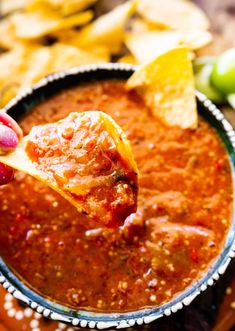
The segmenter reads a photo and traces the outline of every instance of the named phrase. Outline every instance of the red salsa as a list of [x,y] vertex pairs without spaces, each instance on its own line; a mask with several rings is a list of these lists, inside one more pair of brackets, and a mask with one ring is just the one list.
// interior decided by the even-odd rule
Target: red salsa
[[126,91],[124,82],[116,80],[89,83],[62,91],[34,108],[20,123],[26,135],[33,126],[56,121],[66,116],[71,112],[79,112],[96,109],[106,112],[122,127],[131,143],[133,152],[139,171],[139,189],[137,214],[128,217],[126,226],[117,230],[97,228],[97,224],[80,213],[67,201],[51,189],[27,175],[18,172],[14,181],[10,184],[0,188],[0,254],[9,266],[27,283],[34,289],[45,296],[71,307],[102,311],[123,311],[159,305],[169,300],[199,278],[208,268],[220,252],[229,228],[232,209],[233,194],[230,164],[224,146],[214,129],[200,117],[198,128],[194,131],[181,129],[176,127],[167,128],[153,117],[141,98],[133,91]]

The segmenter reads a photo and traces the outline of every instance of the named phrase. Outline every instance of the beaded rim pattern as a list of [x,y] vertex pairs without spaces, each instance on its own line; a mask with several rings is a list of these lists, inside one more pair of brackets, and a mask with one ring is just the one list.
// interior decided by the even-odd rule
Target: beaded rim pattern
[[[235,220],[234,220],[223,251],[204,276],[195,284],[190,287],[185,289],[182,293],[167,303],[157,308],[142,309],[138,311],[122,313],[112,313],[108,314],[98,313],[91,313],[84,311],[70,310],[61,305],[57,304],[42,297],[22,284],[15,275],[10,277],[11,272],[6,266],[4,262],[0,259],[0,284],[17,299],[21,301],[45,317],[53,320],[70,324],[74,326],[84,327],[100,329],[115,328],[120,329],[150,323],[164,316],[169,316],[188,305],[201,293],[206,290],[208,286],[212,286],[226,270],[232,258],[235,258]],[[101,63],[81,66],[57,73],[52,74],[44,78],[31,88],[26,89],[10,101],[3,110],[8,112],[22,102],[28,96],[33,95],[34,91],[39,90],[56,81],[61,80],[69,76],[82,76],[83,73],[94,73],[100,70],[108,72],[126,72],[131,74],[137,67],[132,65],[112,63]],[[233,150],[235,153],[235,132],[232,126],[219,109],[200,92],[196,92],[197,100],[216,121],[220,126]]]

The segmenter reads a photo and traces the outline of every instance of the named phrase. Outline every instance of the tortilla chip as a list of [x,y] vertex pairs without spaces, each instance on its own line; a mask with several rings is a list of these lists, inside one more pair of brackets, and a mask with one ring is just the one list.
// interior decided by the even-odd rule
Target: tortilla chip
[[28,1],[29,0],[1,0],[0,9],[0,11],[2,15],[6,15],[16,10],[23,9],[26,5]]
[[130,32],[137,34],[154,30],[161,31],[169,30],[168,28],[164,27],[161,25],[151,22],[149,22],[137,16],[132,19],[129,25],[130,29],[129,28]]
[[28,0],[25,8],[27,13],[32,12],[41,12],[43,11],[48,12],[46,11],[53,12],[61,16],[62,16],[60,12],[59,11],[59,3],[57,3],[57,0],[53,1],[54,0]]
[[109,61],[109,53],[104,50],[100,49],[93,49],[93,51],[88,52],[73,46],[56,43],[52,48],[52,54],[53,64],[50,71],[55,72],[64,70],[81,65],[94,63],[107,62]]
[[138,13],[145,19],[149,22],[158,24],[164,27],[176,29],[187,29],[185,30],[194,29],[200,29],[204,30],[208,29],[210,25],[208,20],[204,12],[197,6],[193,2],[185,0],[140,0],[138,7]]
[[12,24],[8,18],[0,20],[0,48],[10,49],[15,47],[18,42],[14,32],[14,28]]
[[27,9],[28,11],[32,11],[45,10],[45,9],[59,12],[62,16],[64,16],[74,14],[86,9],[95,3],[98,0],[45,0],[28,0]]
[[212,34],[209,32],[204,30],[198,29],[196,30],[187,30],[181,31],[182,35],[182,39],[186,45],[190,48],[194,50],[197,50],[209,44],[212,40]]
[[118,59],[118,63],[125,63],[130,64],[137,65],[138,63],[134,56],[130,54],[127,54]]
[[136,0],[131,0],[117,7],[110,12],[100,17],[93,22],[89,25],[83,28],[75,37],[71,42],[74,45],[84,48],[88,48],[92,45],[99,45],[108,46],[111,52],[115,53],[119,52],[123,40],[125,25],[128,19],[134,11],[136,7]]
[[72,28],[68,29],[60,31],[55,31],[51,33],[50,34],[51,37],[56,39],[57,41],[65,44],[69,44],[75,46],[77,46],[77,36],[79,32],[76,28]]
[[[45,76],[52,73],[65,70],[77,66],[87,64],[105,62],[109,62],[109,53],[108,53],[101,49],[94,49],[93,52],[87,52],[76,47],[59,43],[57,43],[51,46],[45,46],[32,48],[28,52],[27,56],[25,60],[25,66],[26,66],[22,81],[21,88],[29,87],[36,83]],[[35,62],[37,64],[35,67]]]
[[52,54],[51,48],[46,46],[44,47],[36,47],[35,49],[31,48],[29,51],[26,61],[27,68],[26,69],[24,73],[21,88],[29,87],[36,83],[37,82],[46,75],[51,72]]
[[110,60],[109,49],[102,47],[93,47],[89,52],[73,46],[57,43],[51,46],[35,46],[19,47],[13,50],[0,55],[0,86],[1,106],[3,106],[21,90],[31,86],[36,83],[45,76],[52,73],[68,69],[77,66],[86,64],[106,62]]
[[2,88],[0,88],[0,108],[3,108],[10,100],[16,96],[19,91],[19,84],[17,83],[12,83],[7,85],[6,85]]
[[127,82],[127,88],[135,88],[143,97],[155,116],[159,118],[164,123],[169,126],[178,126],[184,128],[184,129],[189,128],[193,129],[197,127],[197,115],[195,94],[194,79],[192,65],[189,55],[189,49],[182,47],[178,47],[167,52],[159,56],[154,60],[136,71],[129,79]]
[[64,15],[68,15],[76,13],[86,9],[95,4],[98,0],[69,0],[63,1],[65,0],[60,0],[61,4],[61,10]]
[[148,22],[139,17],[134,17],[131,21],[129,25],[130,29],[129,30],[132,34],[136,34],[150,31],[151,29],[150,24],[148,24]]
[[3,107],[7,103],[18,93],[22,80],[23,75],[25,68],[25,63],[26,53],[24,48],[19,47],[11,51],[7,52],[0,55],[0,106]]
[[6,49],[7,50],[11,50],[18,47],[25,47],[25,48],[34,46],[38,45],[38,40],[29,40],[21,39],[16,37],[15,32],[14,26],[11,21],[10,19],[6,18],[1,20],[0,21],[0,48]]
[[96,57],[99,62],[110,62],[111,58],[111,56],[109,48],[105,46],[101,46],[97,45],[99,46],[91,46],[89,50],[89,54]]
[[23,13],[15,13],[9,18],[14,26],[15,32],[16,37],[24,39],[33,39],[40,38],[54,31],[66,29],[74,26],[78,26],[83,25],[87,23],[92,19],[93,15],[93,11],[88,11],[81,13],[65,18],[60,18],[57,13],[50,12],[46,12],[38,11],[39,12]]
[[6,52],[0,55],[0,86],[3,86],[4,84],[8,84],[12,82],[17,82],[21,80],[22,74],[24,72],[25,68],[25,61],[24,61],[26,56],[25,49],[21,48],[18,48],[11,51],[7,52]]
[[171,30],[167,30],[161,31],[154,30],[146,32],[135,34],[137,33],[127,33],[125,39],[125,43],[127,47],[137,60],[141,64],[145,64],[151,61],[159,55],[173,48],[174,48],[182,42],[182,37],[180,32]]
[[[73,46],[80,49],[82,48],[79,45],[78,38],[79,31],[75,29],[69,29],[69,30],[54,32],[51,36],[57,39],[57,42],[61,44]],[[88,48],[84,47],[82,49],[87,52],[89,52],[98,56],[102,57],[102,62],[107,62],[109,58],[110,61],[110,50],[109,45],[90,44]]]

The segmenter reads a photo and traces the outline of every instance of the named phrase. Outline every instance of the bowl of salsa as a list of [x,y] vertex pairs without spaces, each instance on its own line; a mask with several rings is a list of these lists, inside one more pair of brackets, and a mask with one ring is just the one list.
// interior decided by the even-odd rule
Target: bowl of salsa
[[138,210],[136,214],[130,216],[130,226],[113,230],[99,228],[85,215],[79,212],[66,200],[50,188],[28,175],[18,171],[13,182],[0,188],[0,282],[15,297],[46,317],[77,326],[102,329],[112,327],[123,328],[152,322],[163,316],[168,316],[191,303],[193,299],[214,283],[225,270],[234,254],[235,222],[233,214],[234,194],[235,134],[231,125],[219,110],[201,94],[197,92],[197,104],[199,115],[199,126],[194,130],[166,126],[151,114],[142,97],[133,90],[128,90],[125,83],[135,70],[134,66],[121,64],[102,64],[81,67],[50,75],[32,88],[14,99],[4,109],[19,122],[24,134],[28,134],[33,126],[58,121],[73,112],[82,112],[96,109],[108,114],[121,126],[130,141],[139,172]]

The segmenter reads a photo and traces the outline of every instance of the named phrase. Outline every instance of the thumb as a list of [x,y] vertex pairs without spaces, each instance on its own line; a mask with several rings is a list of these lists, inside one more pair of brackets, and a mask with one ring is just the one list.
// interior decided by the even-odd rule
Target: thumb
[[21,129],[15,120],[3,111],[0,110],[0,124],[2,124],[10,128],[15,132],[19,139],[23,138],[22,137],[22,131]]

